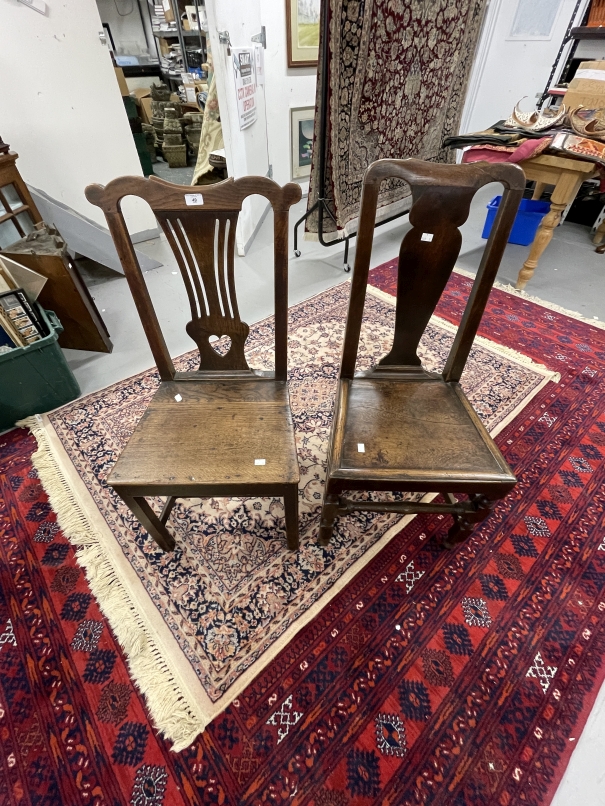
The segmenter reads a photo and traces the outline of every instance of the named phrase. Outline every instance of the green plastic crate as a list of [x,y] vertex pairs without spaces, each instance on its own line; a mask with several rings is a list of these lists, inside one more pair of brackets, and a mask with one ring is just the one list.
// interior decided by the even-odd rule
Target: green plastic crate
[[10,428],[19,420],[28,416],[49,411],[78,397],[80,393],[79,385],[67,363],[58,342],[58,337],[63,328],[56,314],[36,306],[37,311],[48,327],[49,335],[30,345],[14,349],[0,356],[0,431]]

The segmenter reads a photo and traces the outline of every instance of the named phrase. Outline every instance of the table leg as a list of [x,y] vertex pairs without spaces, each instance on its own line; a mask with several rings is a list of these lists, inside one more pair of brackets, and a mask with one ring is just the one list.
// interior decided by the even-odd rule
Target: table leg
[[546,183],[540,181],[536,181],[532,197],[533,200],[540,200],[546,186]]
[[553,237],[554,230],[559,223],[562,215],[568,204],[573,201],[585,177],[573,173],[564,173],[557,182],[551,197],[551,207],[549,212],[543,219],[532,244],[529,256],[519,273],[516,286],[517,290],[523,290],[532,277],[540,259],[543,253]]
[[605,243],[605,219],[599,226],[596,230],[593,238],[593,242],[595,245],[599,246]]
[[563,212],[567,205],[551,203],[551,210],[542,221],[532,244],[529,256],[519,273],[516,286],[517,290],[523,290],[532,277],[542,255],[552,238],[554,233],[554,229],[558,226]]

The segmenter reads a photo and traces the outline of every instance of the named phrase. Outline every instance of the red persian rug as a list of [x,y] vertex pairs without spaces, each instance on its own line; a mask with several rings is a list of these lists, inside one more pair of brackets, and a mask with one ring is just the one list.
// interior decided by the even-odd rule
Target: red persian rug
[[[23,431],[12,431],[0,439],[0,804],[25,805],[195,806],[199,804],[320,806],[422,804],[437,806],[541,806],[551,801],[605,674],[605,331],[500,290],[493,291],[481,334],[561,372],[561,382],[548,384],[496,439],[520,479],[517,488],[459,551],[447,552],[440,547],[449,523],[437,516],[416,518],[363,569],[190,747],[177,755],[154,733],[141,696],[129,681],[125,660],[91,595],[69,544],[61,534],[29,459],[36,443]],[[445,319],[458,321],[471,281],[454,274],[437,313]],[[385,292],[395,293],[394,264],[374,269],[371,281]]]

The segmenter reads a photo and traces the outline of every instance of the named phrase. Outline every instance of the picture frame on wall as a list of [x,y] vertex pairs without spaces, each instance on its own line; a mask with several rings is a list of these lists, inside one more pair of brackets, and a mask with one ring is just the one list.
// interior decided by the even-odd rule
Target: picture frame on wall
[[300,108],[294,108],[290,109],[291,119],[291,144],[292,166],[292,179],[304,179],[310,177],[311,167],[315,106]]
[[319,49],[320,9],[320,0],[286,0],[287,39],[288,67],[302,67],[317,66]]

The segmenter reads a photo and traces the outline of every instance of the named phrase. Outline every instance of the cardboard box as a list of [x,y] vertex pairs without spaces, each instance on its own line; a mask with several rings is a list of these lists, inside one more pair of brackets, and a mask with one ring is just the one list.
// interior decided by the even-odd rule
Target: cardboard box
[[123,97],[129,96],[130,94],[123,71],[119,66],[114,68],[120,92]]
[[145,97],[150,96],[152,90],[148,87],[146,88],[137,88],[131,91],[130,94],[135,100],[138,106],[141,99]]
[[159,49],[162,56],[166,56],[170,51],[170,43],[164,38],[158,38],[157,40]]
[[141,99],[140,106],[140,116],[143,122],[146,123],[151,124],[152,114],[152,100],[150,96],[148,96]]
[[130,93],[131,97],[134,98],[139,116],[144,123],[151,123],[151,92],[150,88],[137,88]]
[[166,22],[174,22],[175,20],[174,12],[171,4],[171,0],[162,0],[162,5]]
[[581,62],[576,74],[565,95],[564,102],[568,109],[572,109],[581,105],[588,109],[605,108],[605,61],[595,61]]

